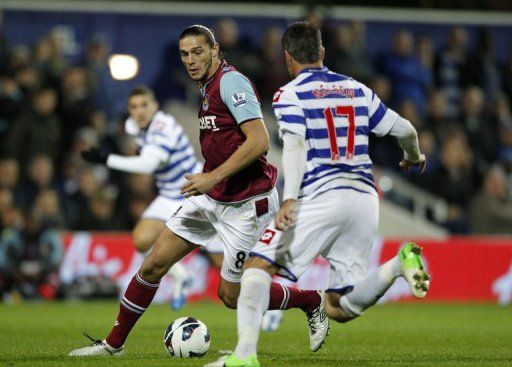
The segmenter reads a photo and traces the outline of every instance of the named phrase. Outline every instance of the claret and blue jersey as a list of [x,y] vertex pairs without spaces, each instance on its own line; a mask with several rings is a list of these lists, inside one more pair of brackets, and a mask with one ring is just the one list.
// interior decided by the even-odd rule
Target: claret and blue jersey
[[305,138],[307,149],[307,169],[302,181],[299,198],[306,200],[326,191],[346,189],[377,195],[372,174],[372,162],[368,153],[369,134],[373,133],[378,136],[387,135],[398,117],[397,113],[387,108],[371,90],[363,84],[349,77],[335,73],[324,67],[305,69],[293,80],[278,91],[273,98],[273,109],[279,124],[280,135],[286,132],[300,135]]

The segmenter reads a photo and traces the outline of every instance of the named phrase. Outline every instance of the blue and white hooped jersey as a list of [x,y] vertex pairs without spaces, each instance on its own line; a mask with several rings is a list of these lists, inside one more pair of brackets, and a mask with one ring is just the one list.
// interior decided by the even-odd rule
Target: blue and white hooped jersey
[[353,79],[343,75],[335,73],[324,67],[304,69],[296,78],[276,92],[273,101],[273,109],[279,124],[280,133],[289,132],[303,136],[306,140],[307,152],[307,169],[302,181],[299,198],[306,200],[329,190],[349,189],[377,195],[372,172],[372,162],[368,153],[369,134],[373,133],[379,136],[387,135],[398,117],[397,113],[387,108],[369,88]]
[[131,118],[127,119],[125,123],[125,132],[135,137],[136,143],[141,153],[146,149],[151,149],[152,153],[158,155],[161,163],[158,169],[154,172],[154,176],[156,185],[159,190],[159,195],[174,200],[181,200],[184,198],[180,193],[180,189],[188,182],[184,177],[185,174],[202,172],[202,165],[197,159],[194,150],[182,128],[171,115],[166,114],[159,110],[154,116],[151,122],[146,130],[141,130],[136,122]]

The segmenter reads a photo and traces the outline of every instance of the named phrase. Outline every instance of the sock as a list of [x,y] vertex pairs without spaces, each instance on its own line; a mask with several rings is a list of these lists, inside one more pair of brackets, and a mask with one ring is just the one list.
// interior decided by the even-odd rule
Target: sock
[[137,273],[132,279],[126,290],[123,298],[120,304],[120,310],[113,328],[105,341],[113,348],[118,348],[122,346],[134,325],[150,304],[160,284],[151,283],[146,281]]
[[257,345],[262,318],[268,307],[269,303],[269,291],[271,280],[271,276],[263,270],[250,268],[243,272],[241,280],[241,288],[237,306],[238,342],[235,352],[236,356],[242,359],[256,353]]
[[283,285],[279,283],[273,282],[270,289],[270,301],[268,309],[273,310],[279,309],[284,310],[292,308],[299,308],[306,312],[312,310],[320,305],[321,298],[317,291],[313,290],[304,290]]
[[173,265],[169,270],[167,274],[169,274],[175,280],[180,280],[188,277],[188,274],[185,268],[182,264],[178,262]]
[[355,283],[352,291],[345,296],[340,297],[340,305],[343,310],[353,317],[361,316],[364,310],[375,304],[384,294],[394,281],[400,274],[401,269],[399,257],[397,256],[382,265],[362,280]]

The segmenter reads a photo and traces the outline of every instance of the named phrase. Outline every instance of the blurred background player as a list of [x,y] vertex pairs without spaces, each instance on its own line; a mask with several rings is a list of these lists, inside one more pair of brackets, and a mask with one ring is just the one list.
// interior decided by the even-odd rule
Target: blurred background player
[[[180,189],[186,181],[184,174],[200,172],[202,165],[197,161],[194,151],[181,127],[172,116],[161,111],[152,90],[141,85],[131,91],[128,101],[128,108],[130,116],[125,123],[125,132],[136,139],[136,143],[140,151],[139,155],[130,157],[113,154],[106,155],[97,149],[91,149],[82,153],[82,157],[87,161],[93,163],[106,164],[109,168],[131,173],[146,174],[153,174],[159,191],[158,195],[143,213],[139,221],[133,230],[133,239],[137,250],[145,256],[148,256],[158,236],[164,227],[165,223],[182,204],[183,197],[180,193]],[[181,263],[177,263],[168,270],[174,281],[171,304],[174,309],[178,309],[182,307],[185,301],[185,288],[191,279]]]
[[[368,154],[369,133],[381,136],[389,134],[396,137],[405,154],[400,166],[408,171],[411,166],[425,168],[425,156],[420,153],[416,131],[410,122],[385,106],[369,88],[351,78],[332,72],[323,65],[324,51],[319,28],[303,21],[289,26],[282,37],[288,71],[294,79],[278,91],[272,102],[283,142],[283,167],[285,183],[282,206],[273,223],[269,225],[244,267],[237,310],[238,330],[238,344],[234,353],[225,359],[224,367],[256,367],[260,365],[255,354],[262,315],[272,303],[268,296],[279,291],[271,288],[271,276],[277,274],[295,281],[304,273],[319,254],[330,262],[328,290],[322,292],[322,305],[325,301],[325,314],[319,316],[324,319],[331,318],[339,322],[346,322],[362,315],[364,310],[376,303],[400,275],[406,279],[414,296],[424,298],[429,286],[429,277],[424,268],[420,247],[411,243],[404,245],[396,256],[367,276],[369,254],[378,229],[378,198],[371,170],[372,163]],[[319,325],[327,328],[328,322]]]
[[[158,289],[161,279],[170,267],[194,250],[218,237],[222,240],[224,252],[218,295],[227,307],[235,309],[239,291],[243,265],[253,245],[278,210],[278,196],[276,188],[277,169],[266,161],[270,141],[262,116],[259,99],[251,82],[221,58],[219,48],[212,31],[201,25],[194,25],[184,29],[179,38],[179,50],[182,62],[189,76],[198,83],[201,90],[202,100],[199,109],[200,142],[205,164],[202,173],[191,173],[184,176],[188,181],[179,192],[187,198],[166,224],[158,238],[153,249],[129,284],[120,305],[120,310],[113,328],[105,340],[96,340],[89,346],[73,350],[69,355],[74,356],[119,355],[124,353],[124,343],[136,322],[149,306]],[[320,297],[316,291],[300,291],[289,290],[287,308],[301,308],[306,314],[310,330],[315,328],[315,321],[309,316],[320,307]],[[326,330],[320,341],[326,337]]]

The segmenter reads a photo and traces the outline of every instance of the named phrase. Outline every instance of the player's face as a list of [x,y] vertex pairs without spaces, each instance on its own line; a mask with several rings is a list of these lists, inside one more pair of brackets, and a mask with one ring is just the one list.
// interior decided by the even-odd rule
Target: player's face
[[153,116],[158,110],[158,103],[148,96],[142,95],[135,95],[130,98],[128,104],[128,109],[131,117],[138,123],[140,127],[146,127],[150,122]]
[[182,62],[191,78],[196,81],[202,81],[208,78],[216,70],[212,70],[212,66],[218,55],[218,44],[215,44],[213,48],[208,44],[204,36],[189,36],[179,40],[179,50]]

